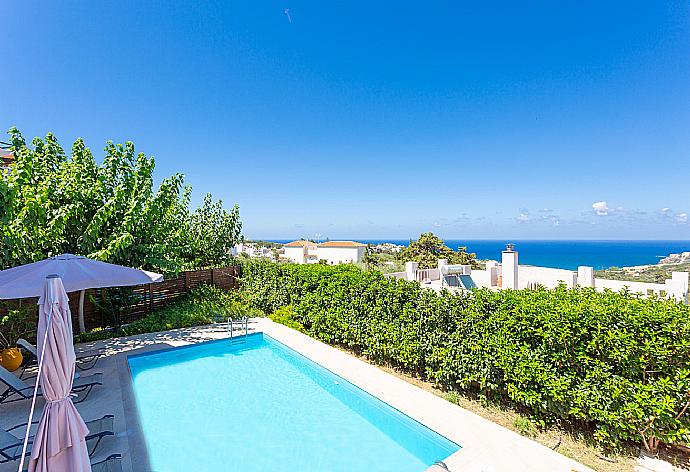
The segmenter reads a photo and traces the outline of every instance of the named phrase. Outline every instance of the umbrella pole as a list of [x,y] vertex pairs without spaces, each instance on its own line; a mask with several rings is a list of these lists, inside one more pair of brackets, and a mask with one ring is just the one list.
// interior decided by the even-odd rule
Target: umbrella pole
[[80,333],[84,333],[86,332],[84,319],[84,306],[85,290],[81,290],[80,292],[79,299],[79,308],[78,317]]

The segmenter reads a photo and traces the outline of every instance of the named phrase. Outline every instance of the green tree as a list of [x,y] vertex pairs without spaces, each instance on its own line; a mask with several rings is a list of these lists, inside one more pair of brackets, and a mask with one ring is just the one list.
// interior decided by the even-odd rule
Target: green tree
[[436,268],[438,259],[447,259],[449,264],[462,264],[471,265],[474,269],[479,268],[475,253],[468,253],[465,247],[461,247],[454,251],[446,245],[442,239],[430,232],[426,233],[422,233],[416,242],[411,240],[408,246],[403,250],[398,253],[398,259],[404,262],[410,261],[414,261],[418,262],[420,268]]
[[[204,245],[196,239],[207,235],[187,230],[195,227],[195,213],[190,215],[189,206],[191,187],[185,186],[183,174],[176,174],[162,180],[157,189],[153,184],[154,159],[135,152],[134,143],[116,144],[107,142],[104,161],[100,165],[80,138],[74,143],[69,158],[53,134],[48,134],[45,139],[35,138],[29,146],[15,127],[9,131],[15,162],[8,172],[0,174],[0,270],[63,253],[74,253],[105,261],[167,273],[194,267],[198,248]],[[240,228],[237,210],[233,209],[233,222]]]
[[225,210],[221,200],[214,202],[210,194],[206,194],[202,205],[191,215],[189,228],[190,244],[190,262],[197,268],[215,267],[228,264],[232,258],[231,251],[234,245],[241,241],[241,222],[239,216],[239,208],[236,204],[230,211]]

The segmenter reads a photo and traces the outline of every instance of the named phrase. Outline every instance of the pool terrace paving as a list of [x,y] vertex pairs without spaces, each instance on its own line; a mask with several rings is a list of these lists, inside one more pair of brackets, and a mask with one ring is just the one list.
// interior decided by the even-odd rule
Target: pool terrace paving
[[[428,471],[475,472],[523,471],[584,472],[590,469],[538,443],[489,421],[359,359],[296,331],[263,318],[250,320],[249,332],[263,332],[342,377],[460,445],[461,449],[444,461],[445,468],[436,465]],[[77,351],[86,351],[97,348],[105,349],[107,356],[99,360],[95,368],[83,373],[103,372],[104,385],[94,388],[87,400],[76,405],[86,422],[110,413],[115,416],[114,427],[115,436],[104,437],[92,460],[98,461],[114,453],[122,454],[123,471],[150,472],[145,442],[138,421],[138,415],[132,392],[127,355],[192,344],[227,337],[227,331],[219,326],[207,326],[119,338],[77,345]],[[26,421],[31,400],[26,400],[0,406],[0,426],[7,428]],[[0,464],[0,472],[17,470],[17,462]],[[37,416],[42,411],[43,399],[37,401]],[[24,434],[21,428],[15,434]]]

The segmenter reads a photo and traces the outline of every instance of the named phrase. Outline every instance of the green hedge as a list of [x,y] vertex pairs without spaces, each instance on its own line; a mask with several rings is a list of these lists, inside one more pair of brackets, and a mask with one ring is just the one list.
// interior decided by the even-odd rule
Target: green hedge
[[690,397],[690,309],[687,305],[665,300],[643,298],[629,293],[598,293],[591,289],[570,289],[510,291],[476,290],[466,294],[437,293],[420,287],[417,283],[385,278],[380,272],[366,272],[353,266],[283,265],[256,261],[243,266],[243,289],[255,306],[269,313],[289,305],[293,312],[283,310],[277,319],[304,327],[305,332],[325,342],[347,347],[379,363],[389,364],[422,377],[446,389],[478,393],[489,398],[505,400],[530,411],[535,417],[547,421],[560,420],[593,428],[597,440],[604,446],[618,446],[630,441],[642,441],[647,448],[655,449],[659,440],[670,443],[688,441],[690,421],[685,408]]

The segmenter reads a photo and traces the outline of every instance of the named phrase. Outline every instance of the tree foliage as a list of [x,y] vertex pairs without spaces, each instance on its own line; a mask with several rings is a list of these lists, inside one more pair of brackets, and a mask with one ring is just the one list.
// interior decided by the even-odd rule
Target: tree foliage
[[[163,179],[157,189],[154,185],[154,159],[135,152],[134,143],[116,144],[108,141],[103,162],[99,164],[81,138],[74,142],[69,158],[51,133],[45,139],[35,138],[29,147],[17,129],[13,128],[9,132],[15,163],[0,178],[0,269],[36,261],[54,255],[65,253],[81,254],[95,259],[168,273],[222,260],[218,253],[238,241],[241,226],[237,208],[227,211],[207,197],[201,210],[191,213],[189,209],[191,187],[185,186],[183,174],[177,174]],[[213,224],[214,234],[198,229],[203,222]],[[201,252],[211,248],[215,251],[210,259]]]
[[411,240],[408,246],[403,250],[398,253],[398,258],[404,262],[411,261],[415,261],[419,263],[419,267],[424,269],[429,268],[435,268],[438,263],[438,259],[447,259],[449,264],[460,264],[471,265],[475,268],[479,268],[477,263],[475,254],[467,252],[465,247],[461,247],[454,251],[446,245],[442,239],[430,232],[426,233],[422,233],[416,241]]
[[378,262],[378,259],[372,248],[371,244],[367,244],[362,262],[367,270],[370,270],[375,267]]
[[236,204],[230,211],[225,210],[221,200],[214,202],[210,194],[206,194],[202,205],[191,215],[189,228],[190,246],[191,252],[190,256],[193,260],[194,266],[201,268],[216,267],[228,264],[231,258],[231,249],[241,239],[241,225],[239,217],[239,208]]
[[412,282],[387,278],[377,271],[363,271],[353,266],[282,265],[265,262],[244,265],[242,286],[256,306],[269,313],[288,305],[293,312],[282,311],[282,318],[322,341],[354,350],[375,362],[392,365],[430,380],[447,390],[470,392],[492,399],[507,401],[530,412],[539,422],[563,421],[591,429],[600,444],[615,447],[634,440],[652,451],[660,441],[685,444],[690,438],[690,306],[675,301],[641,297],[630,293],[597,292],[593,289],[501,290],[477,289],[464,293],[434,292]]

